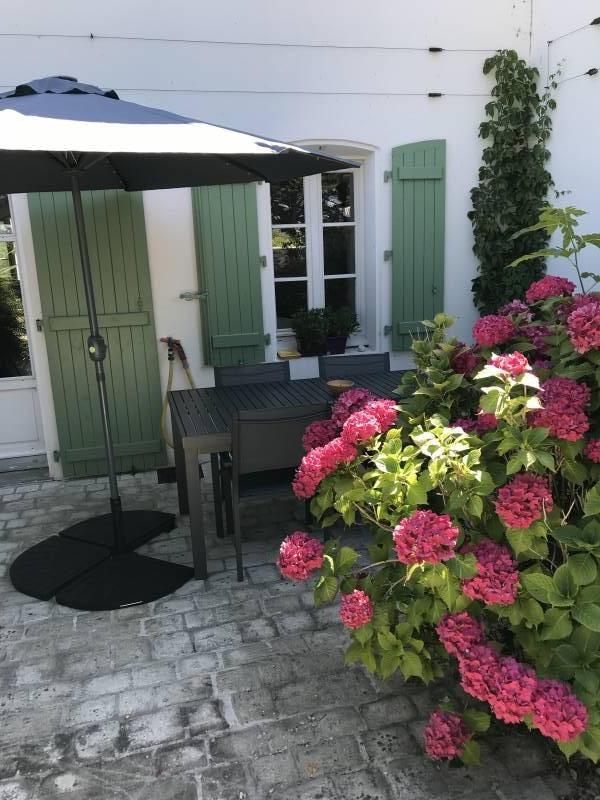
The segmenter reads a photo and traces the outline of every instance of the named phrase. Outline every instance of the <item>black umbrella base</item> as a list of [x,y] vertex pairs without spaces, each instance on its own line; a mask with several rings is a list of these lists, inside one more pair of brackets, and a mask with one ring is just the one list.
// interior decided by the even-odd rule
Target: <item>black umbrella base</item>
[[57,593],[56,600],[59,604],[75,609],[93,611],[117,609],[150,602],[171,594],[193,577],[193,570],[186,566],[144,556],[133,553],[112,556],[95,568]]
[[[171,531],[176,525],[175,515],[153,510],[122,511],[121,536],[123,544],[120,552],[129,552],[136,549],[161,533]],[[58,536],[97,546],[108,548],[111,552],[115,552],[112,515],[108,513],[81,521],[61,531]]]
[[112,555],[107,549],[70,539],[52,536],[30,548],[15,559],[10,569],[10,578],[15,589],[29,596],[42,600],[48,600],[55,596],[59,604],[82,610],[110,610],[149,602],[171,594],[193,576],[193,570],[185,566],[132,553]]

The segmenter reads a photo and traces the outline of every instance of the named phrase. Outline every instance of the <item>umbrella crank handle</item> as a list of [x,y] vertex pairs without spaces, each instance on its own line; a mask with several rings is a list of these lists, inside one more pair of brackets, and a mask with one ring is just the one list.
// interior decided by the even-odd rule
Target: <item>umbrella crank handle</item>
[[100,363],[105,360],[108,348],[103,336],[99,334],[95,335],[90,335],[87,340],[88,348],[88,353],[91,360],[96,363]]

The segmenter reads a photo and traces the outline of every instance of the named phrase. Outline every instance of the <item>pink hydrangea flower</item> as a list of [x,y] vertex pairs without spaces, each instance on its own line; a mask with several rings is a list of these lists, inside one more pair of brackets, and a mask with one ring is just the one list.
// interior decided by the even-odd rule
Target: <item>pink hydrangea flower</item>
[[479,700],[487,702],[494,696],[495,687],[500,664],[500,658],[496,652],[486,644],[481,645],[474,645],[465,656],[459,658],[459,671],[461,679],[461,686],[466,693]]
[[497,718],[507,723],[520,723],[529,714],[533,712],[533,697],[538,685],[537,676],[531,668],[510,657],[500,659],[494,682],[494,689],[489,699],[490,707]]
[[553,276],[546,276],[541,279],[532,283],[526,293],[526,301],[530,304],[550,298],[565,295],[571,295],[575,288],[575,284],[569,280],[561,277]]
[[585,448],[584,452],[588,459],[589,459],[595,463],[600,463],[600,439],[590,439]]
[[586,707],[573,693],[568,685],[561,681],[555,680],[543,679],[538,681],[537,687],[533,699],[533,723],[540,731],[544,735],[561,742],[569,741],[577,737],[587,728],[588,720],[588,712]]
[[498,498],[495,502],[496,513],[507,527],[518,528],[527,528],[534,522],[543,518],[544,510],[548,512],[552,511],[553,501],[547,478],[533,473],[520,473],[509,482],[498,490]]
[[340,435],[343,441],[352,444],[356,444],[364,442],[370,439],[374,436],[380,433],[380,426],[378,420],[365,409],[352,413],[345,422]]
[[321,542],[302,531],[296,531],[284,539],[280,547],[277,565],[284,576],[297,581],[304,581],[310,576],[312,572],[320,568],[323,562],[324,547]]
[[305,452],[308,452],[317,447],[323,446],[337,436],[338,430],[334,422],[326,419],[327,420],[318,420],[309,424],[305,430],[302,441]]
[[552,377],[542,383],[540,395],[544,407],[528,413],[528,422],[531,426],[548,428],[550,433],[553,437],[570,441],[576,441],[584,436],[589,428],[589,421],[585,413],[584,408],[589,402],[591,394],[587,385],[568,378],[558,377]]
[[472,599],[481,601],[487,604],[510,605],[516,601],[517,597],[519,577],[518,567],[509,550],[489,539],[462,548],[463,553],[472,553],[476,558],[477,574],[460,582],[463,593]]
[[548,349],[549,344],[548,343],[547,338],[553,334],[551,330],[547,325],[541,323],[521,325],[518,332],[532,343],[535,347],[538,353],[545,353]]
[[492,355],[489,362],[493,366],[514,377],[522,374],[527,371],[531,370],[528,360],[521,352],[514,352],[513,353],[501,355]]
[[394,426],[398,416],[398,409],[395,401],[388,399],[380,399],[369,401],[363,409],[376,418],[379,424],[380,432],[384,433]]
[[498,424],[498,419],[494,414],[480,411],[477,416],[476,426],[478,434],[482,435],[487,432],[496,429]]
[[508,316],[512,317],[522,315],[524,315],[524,319],[531,321],[533,317],[528,305],[521,300],[515,299],[501,307],[498,312],[502,316]]
[[436,631],[445,651],[458,658],[466,655],[474,645],[485,644],[485,636],[482,623],[473,617],[465,611],[453,614],[446,613],[437,624]]
[[481,359],[477,354],[475,348],[470,347],[459,341],[451,359],[451,365],[454,372],[466,375],[471,373],[479,366]]
[[450,760],[461,755],[464,744],[469,740],[470,734],[462,718],[457,714],[451,712],[436,710],[431,715],[424,732],[424,741],[427,754],[434,760]]
[[533,363],[531,367],[535,370],[541,370],[545,369],[548,370],[552,368],[552,363],[549,359],[544,359],[536,358]]
[[296,472],[292,485],[293,491],[299,499],[307,499],[313,496],[322,480],[343,464],[350,463],[357,455],[356,447],[338,437],[321,447],[316,447],[304,456]]
[[429,510],[417,510],[409,517],[401,521],[394,529],[393,538],[398,560],[405,564],[411,564],[423,562],[436,563],[453,558],[455,554],[454,550],[459,533],[458,527],[454,526],[448,515],[439,515]]
[[461,428],[465,433],[469,433],[475,431],[477,427],[477,423],[476,420],[468,418],[458,418],[451,423],[451,427],[456,428]]
[[375,399],[371,392],[365,388],[357,387],[342,393],[335,402],[332,411],[332,419],[336,426],[340,429],[351,414],[363,408],[366,403]]
[[600,302],[590,302],[576,309],[569,314],[567,321],[567,330],[572,345],[577,352],[583,354],[591,350],[600,348]]
[[339,613],[342,623],[347,627],[353,629],[359,628],[371,621],[373,614],[373,606],[370,596],[360,589],[356,589],[351,592],[342,596]]
[[473,327],[473,337],[478,345],[485,347],[492,347],[496,345],[502,344],[509,340],[515,333],[515,326],[509,317],[494,315],[487,315],[479,319]]

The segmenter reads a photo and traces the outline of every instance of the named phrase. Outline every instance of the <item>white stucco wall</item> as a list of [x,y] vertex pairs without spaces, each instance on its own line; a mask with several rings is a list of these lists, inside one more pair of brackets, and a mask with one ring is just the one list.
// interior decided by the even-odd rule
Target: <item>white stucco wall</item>
[[[267,1],[222,0],[218,3],[172,0],[165,14],[147,0],[105,0],[101,3],[59,0],[49,4],[28,0],[3,10],[3,32],[45,35],[3,38],[3,84],[9,86],[21,80],[48,74],[69,74],[91,83],[114,87],[124,99],[160,106],[186,115],[295,142],[365,145],[371,152],[365,170],[367,210],[368,328],[371,346],[388,349],[382,328],[390,322],[390,264],[382,256],[391,246],[391,186],[383,182],[383,171],[390,168],[392,146],[437,137],[447,140],[445,310],[457,316],[456,334],[468,340],[475,315],[469,285],[475,271],[469,211],[469,189],[475,184],[482,150],[476,133],[491,84],[481,73],[482,60],[495,48],[514,48],[546,71],[546,41],[590,21],[599,11],[592,0],[565,5],[564,0],[452,0],[422,0],[418,5],[401,0],[339,0]],[[197,288],[190,197],[188,190],[146,192],[145,205],[152,284],[158,337],[169,334],[183,340],[198,386],[212,382],[212,371],[202,365],[198,303],[179,300],[179,293]],[[595,138],[600,77],[574,80],[559,87],[551,168],[558,188],[574,192],[566,200],[590,209],[590,226],[600,228],[600,202]],[[600,26],[557,41],[551,48],[552,61],[565,58],[564,77],[598,65]],[[265,329],[275,339],[275,320],[269,270],[264,271]],[[261,251],[270,256],[268,210],[264,203],[260,223]],[[316,370],[315,360],[304,359],[291,367],[297,376]],[[439,99],[420,96],[430,90],[447,94]],[[444,47],[444,53],[432,54],[418,48]],[[166,359],[161,348],[161,370],[166,381]],[[395,366],[406,364],[406,356],[394,356]],[[185,386],[185,378],[179,373],[175,386]],[[260,187],[258,199],[267,197],[266,187]]]

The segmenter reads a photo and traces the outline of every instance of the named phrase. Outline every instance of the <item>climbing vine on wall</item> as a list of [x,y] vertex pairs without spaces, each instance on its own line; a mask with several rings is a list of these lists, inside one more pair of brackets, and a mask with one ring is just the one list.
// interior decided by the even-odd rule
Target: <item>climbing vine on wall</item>
[[474,238],[473,249],[478,259],[478,275],[473,282],[474,303],[483,314],[491,313],[510,300],[523,297],[526,288],[543,274],[545,267],[543,258],[532,260],[518,268],[507,269],[507,265],[524,254],[543,249],[549,239],[545,230],[532,231],[525,236],[513,239],[514,233],[537,222],[553,180],[546,166],[550,155],[547,145],[552,125],[550,114],[557,104],[550,94],[556,86],[555,76],[551,76],[549,85],[541,96],[538,91],[539,70],[529,66],[512,50],[501,50],[484,62],[483,74],[495,73],[496,84],[492,90],[492,99],[485,107],[486,119],[480,124],[479,135],[485,143],[479,175],[479,183],[471,190],[472,210],[468,215],[472,223]]

